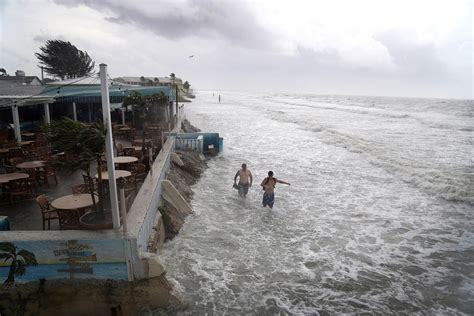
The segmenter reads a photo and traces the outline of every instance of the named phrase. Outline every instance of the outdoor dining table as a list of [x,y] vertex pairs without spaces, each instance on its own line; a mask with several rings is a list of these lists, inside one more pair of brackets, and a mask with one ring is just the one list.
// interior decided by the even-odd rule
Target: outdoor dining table
[[51,204],[54,208],[62,210],[78,210],[90,207],[93,205],[91,194],[73,194],[69,195],[63,196],[52,201]]
[[17,143],[21,146],[27,146],[32,144],[33,143],[35,142],[33,141],[24,141]]
[[28,138],[29,137],[34,137],[35,135],[35,133],[30,133],[26,132],[28,133],[22,133],[21,135]]
[[123,127],[118,129],[121,131],[131,131],[131,128],[127,127]]
[[29,175],[25,173],[10,173],[6,174],[0,174],[0,184],[4,184],[9,182],[13,180],[15,180],[29,178]]
[[124,147],[124,149],[132,149],[136,151],[140,151],[142,150],[142,146],[127,146],[129,147]]
[[23,169],[33,169],[40,168],[45,166],[45,161],[41,161],[37,160],[38,161],[29,161],[21,163],[16,165],[16,168]]
[[119,157],[114,157],[114,163],[119,164],[127,164],[132,163],[138,161],[138,158],[131,156],[117,156]]
[[[115,170],[115,178],[117,179],[123,177],[127,177],[131,176],[131,172],[126,170]],[[102,174],[102,180],[104,181],[109,180],[108,173],[108,171],[103,171]],[[98,178],[98,174],[97,173],[95,177]]]
[[[134,139],[134,142],[137,143],[143,143],[143,139]],[[145,139],[145,143],[151,142],[153,140],[151,139]]]

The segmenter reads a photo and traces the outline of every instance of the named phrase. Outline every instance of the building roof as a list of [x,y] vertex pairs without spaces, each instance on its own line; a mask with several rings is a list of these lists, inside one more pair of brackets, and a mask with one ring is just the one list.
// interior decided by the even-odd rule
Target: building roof
[[0,76],[0,81],[7,82],[12,82],[23,83],[28,85],[35,80],[35,79],[41,83],[41,80],[36,76]]
[[10,95],[27,96],[37,94],[42,92],[43,91],[45,87],[41,85],[29,85],[23,84],[19,82],[7,80],[9,81],[6,81],[0,80],[0,95]]
[[[101,103],[101,89],[99,84],[95,85],[76,85],[49,87],[43,93],[43,95],[55,97],[58,102],[98,103]],[[145,96],[156,94],[161,92],[172,100],[174,100],[174,89],[167,86],[153,86],[147,87],[115,84],[113,85],[109,85],[109,94],[112,103],[118,103],[122,102],[123,98],[129,95],[132,91],[136,91]]]
[[42,92],[45,88],[45,86],[39,85],[27,85],[13,81],[0,81],[0,107],[8,107],[14,104],[23,105],[29,105],[45,103],[50,103],[54,102],[54,97],[42,95]]
[[[29,105],[54,102],[101,103],[101,89],[99,80],[85,80],[85,84],[73,83],[79,79],[66,80],[68,81],[52,82],[44,86],[33,86],[25,85],[13,82],[4,82],[0,81],[0,107],[10,106],[16,101],[20,105]],[[174,100],[174,89],[168,86],[152,86],[148,87],[128,85],[124,84],[109,84],[109,92],[111,103],[121,103],[124,97],[128,96],[132,91],[136,91],[145,96],[156,94],[161,92],[171,100]],[[112,83],[112,79],[108,82]]]
[[[77,86],[100,85],[100,80],[98,76],[94,76],[92,77],[86,76],[88,77],[82,77],[70,79],[59,81],[54,81],[46,83],[47,86],[63,86],[67,85],[68,86],[72,85]],[[112,79],[108,79],[109,84],[111,84],[113,80]]]
[[[128,82],[141,82],[140,77],[128,76],[121,76],[123,77],[118,77],[113,80],[119,81]],[[147,82],[149,80],[154,81],[155,78],[158,78],[160,84],[161,83],[171,83],[171,79],[168,77],[144,77]],[[180,80],[182,79],[176,78],[176,80]]]

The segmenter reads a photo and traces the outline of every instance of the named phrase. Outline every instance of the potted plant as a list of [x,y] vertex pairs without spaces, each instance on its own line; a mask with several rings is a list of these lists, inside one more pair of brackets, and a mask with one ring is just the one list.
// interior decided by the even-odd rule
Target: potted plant
[[98,202],[96,199],[94,184],[91,180],[88,183],[93,205],[93,212],[87,213],[80,218],[81,225],[87,229],[105,229],[112,228],[111,214],[104,213],[104,189],[102,181],[102,156],[105,151],[105,145],[106,129],[100,121],[92,124],[88,124],[67,118],[64,118],[60,120],[52,121],[49,127],[49,136],[51,144],[57,149],[64,152],[69,159],[60,160],[55,162],[57,166],[71,171],[82,170],[86,174],[88,179],[92,179],[91,174],[92,165],[95,163],[97,167],[98,182],[97,186],[98,190]]

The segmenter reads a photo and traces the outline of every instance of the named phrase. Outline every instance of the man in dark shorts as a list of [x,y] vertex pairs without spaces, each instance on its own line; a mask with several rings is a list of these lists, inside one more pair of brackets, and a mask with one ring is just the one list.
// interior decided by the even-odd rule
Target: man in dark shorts
[[[252,185],[253,178],[252,174],[248,168],[247,170],[247,166],[244,162],[244,164],[242,164],[241,168],[236,174],[234,178],[234,188],[238,189],[239,195],[242,197],[246,197],[247,194],[249,189]],[[239,178],[238,186],[237,184],[237,178]]]
[[261,185],[264,191],[262,203],[264,207],[269,206],[267,207],[273,208],[275,198],[274,191],[274,190],[276,183],[280,183],[290,185],[290,183],[280,180],[277,179],[273,177],[273,173],[274,172],[270,171],[268,173],[268,177],[267,177],[262,181]]

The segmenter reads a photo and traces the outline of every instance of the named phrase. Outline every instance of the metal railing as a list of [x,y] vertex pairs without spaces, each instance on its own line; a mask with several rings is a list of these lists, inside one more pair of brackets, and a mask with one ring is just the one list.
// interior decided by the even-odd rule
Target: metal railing
[[179,133],[176,137],[175,144],[175,149],[186,151],[193,151],[201,153],[203,153],[203,138],[204,137],[200,136],[194,139],[182,138],[180,138]]

